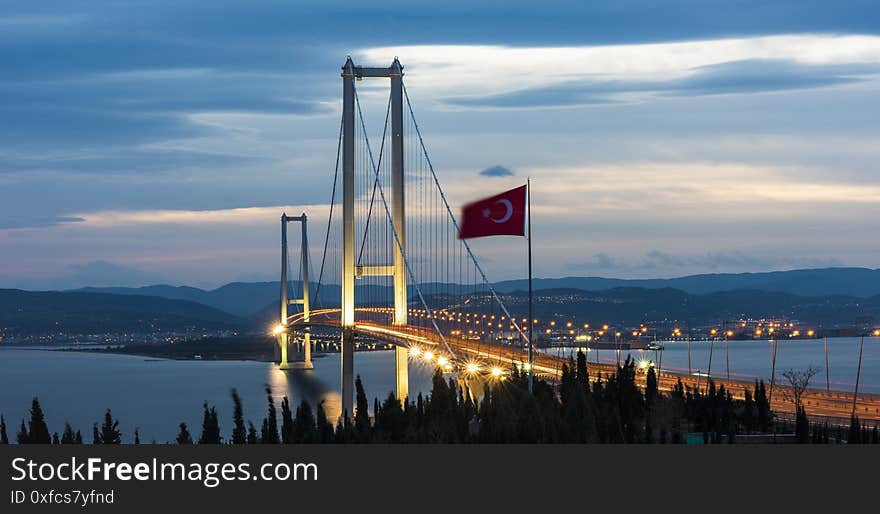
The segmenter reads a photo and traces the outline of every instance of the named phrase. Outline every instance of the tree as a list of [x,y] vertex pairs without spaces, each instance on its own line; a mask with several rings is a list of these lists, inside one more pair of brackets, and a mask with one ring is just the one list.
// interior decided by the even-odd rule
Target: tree
[[260,441],[258,437],[256,429],[252,422],[248,422],[248,429],[246,439],[246,444],[258,444]]
[[278,444],[280,441],[278,431],[277,418],[277,414],[273,399],[271,394],[271,390],[267,387],[265,390],[267,395],[268,405],[268,416],[263,421],[261,432],[261,444]]
[[138,445],[140,444],[139,429],[140,428],[136,428],[134,434],[134,443],[132,444]]
[[795,434],[797,442],[802,444],[806,444],[810,442],[810,424],[804,408],[799,405],[796,409],[796,413]]
[[106,410],[104,422],[102,425],[99,440],[101,444],[121,444],[121,433],[118,428],[119,424],[118,420],[114,420],[110,409]]
[[325,443],[332,442],[334,434],[332,425],[327,418],[323,399],[318,405],[317,414],[317,422],[316,420],[318,442]]
[[317,442],[318,438],[316,427],[316,419],[308,402],[304,400],[296,410],[295,416],[292,422],[292,427],[291,442],[300,443],[310,443]]
[[783,394],[787,399],[792,400],[797,410],[803,408],[802,399],[805,392],[808,388],[811,380],[820,370],[810,365],[808,368],[802,371],[796,371],[790,368],[781,375],[789,382],[790,389],[783,390]]
[[76,444],[76,435],[73,430],[69,423],[65,423],[65,427],[61,439],[61,444]]
[[770,407],[769,400],[767,396],[766,387],[763,380],[756,382],[754,399],[757,415],[757,427],[759,431],[764,433],[769,432],[770,425],[772,418],[772,414]]
[[30,412],[28,439],[28,444],[51,444],[51,436],[40,405],[38,399],[34,398],[32,401],[32,406]]
[[0,444],[9,444],[6,427],[5,420],[1,415],[0,417]]
[[218,417],[215,406],[209,408],[207,402],[204,402],[203,409],[203,422],[202,433],[199,439],[199,444],[221,444],[221,439],[220,430]]
[[20,428],[16,436],[16,440],[18,444],[28,444],[29,440],[27,428],[23,419],[21,422]]
[[60,445],[60,440],[57,432],[54,432],[52,436],[52,444],[55,445]]
[[245,444],[247,436],[243,416],[243,411],[242,402],[238,394],[236,389],[233,388],[231,392],[234,405],[234,410],[233,417],[234,425],[232,435],[232,444]]
[[176,438],[176,443],[179,445],[193,445],[193,440],[187,425],[184,421],[179,424],[179,432]]
[[285,395],[282,400],[282,417],[281,440],[282,444],[289,444],[293,442],[293,419],[288,398]]
[[358,442],[368,442],[370,434],[370,421],[368,409],[368,401],[362,383],[360,376],[358,375],[355,382],[356,392],[356,408],[354,421]]

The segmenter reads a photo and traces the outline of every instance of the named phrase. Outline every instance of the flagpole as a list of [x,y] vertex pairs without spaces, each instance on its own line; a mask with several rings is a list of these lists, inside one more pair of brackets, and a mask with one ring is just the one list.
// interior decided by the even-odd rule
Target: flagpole
[[533,333],[534,323],[533,317],[532,282],[532,245],[531,224],[530,177],[527,181],[527,211],[528,233],[528,275],[529,297],[528,301],[529,351],[529,371],[528,388],[530,393],[533,393],[534,370],[534,351],[533,347],[534,343]]

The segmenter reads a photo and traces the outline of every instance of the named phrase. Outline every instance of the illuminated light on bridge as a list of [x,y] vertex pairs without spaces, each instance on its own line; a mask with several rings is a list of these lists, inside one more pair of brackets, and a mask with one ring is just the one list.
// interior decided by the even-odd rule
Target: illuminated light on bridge
[[880,329],[875,329],[873,332],[873,336],[880,336]]
[[480,368],[479,367],[476,363],[471,362],[467,364],[466,363],[465,369],[467,372],[472,374],[478,372]]
[[413,347],[409,348],[409,354],[413,356],[413,357],[417,357],[420,355],[421,351],[419,347]]
[[427,361],[432,361],[434,357],[434,356],[433,352],[429,351],[425,351],[423,355],[423,358]]
[[276,324],[272,330],[272,334],[276,336],[280,335],[281,334],[285,331],[285,327],[281,324]]
[[501,368],[497,367],[493,367],[491,370],[491,375],[494,377],[500,377],[503,375],[503,371]]
[[449,364],[449,360],[445,357],[440,355],[437,359],[437,365],[445,367]]

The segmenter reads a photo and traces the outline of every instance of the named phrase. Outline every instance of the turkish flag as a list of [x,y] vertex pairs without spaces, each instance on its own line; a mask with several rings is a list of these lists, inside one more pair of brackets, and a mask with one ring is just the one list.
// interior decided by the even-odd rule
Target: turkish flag
[[519,187],[494,196],[467,204],[462,209],[462,220],[459,233],[459,239],[465,239],[489,236],[504,235],[525,236],[526,203],[527,185]]

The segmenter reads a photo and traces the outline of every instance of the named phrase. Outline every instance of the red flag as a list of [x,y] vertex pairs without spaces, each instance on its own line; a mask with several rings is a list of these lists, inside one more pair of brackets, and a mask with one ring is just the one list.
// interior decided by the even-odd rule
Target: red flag
[[464,239],[489,236],[504,235],[525,236],[526,200],[527,186],[524,185],[509,191],[465,205],[462,209],[462,220],[458,239]]

